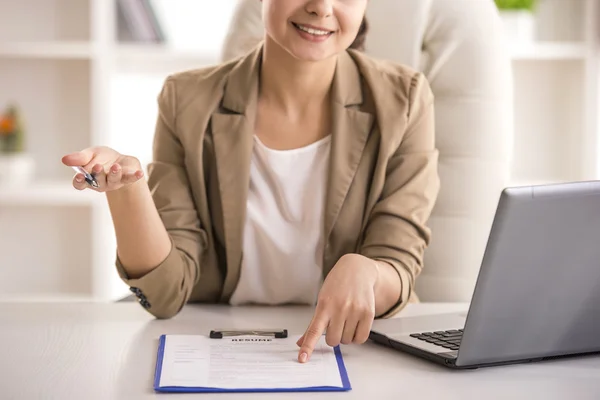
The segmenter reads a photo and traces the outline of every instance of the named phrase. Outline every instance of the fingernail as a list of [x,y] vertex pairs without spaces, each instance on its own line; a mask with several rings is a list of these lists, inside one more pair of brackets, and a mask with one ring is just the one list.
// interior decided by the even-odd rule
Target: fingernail
[[305,363],[306,362],[308,357],[307,353],[303,353],[305,352],[301,353],[300,357],[300,361],[301,363]]
[[83,182],[83,179],[78,177],[74,180],[77,180],[75,181],[79,183]]

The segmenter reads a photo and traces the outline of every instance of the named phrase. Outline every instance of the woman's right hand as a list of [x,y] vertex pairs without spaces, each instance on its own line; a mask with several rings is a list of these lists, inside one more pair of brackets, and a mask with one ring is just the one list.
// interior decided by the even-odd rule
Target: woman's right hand
[[142,169],[141,164],[137,158],[130,156],[123,155],[111,148],[107,147],[92,147],[75,153],[65,155],[62,159],[63,164],[70,167],[77,166],[81,167],[94,176],[98,183],[98,188],[94,188],[85,181],[83,174],[77,173],[73,179],[73,185],[76,189],[81,190],[88,188],[100,192],[106,192],[118,190],[140,180],[144,175]]

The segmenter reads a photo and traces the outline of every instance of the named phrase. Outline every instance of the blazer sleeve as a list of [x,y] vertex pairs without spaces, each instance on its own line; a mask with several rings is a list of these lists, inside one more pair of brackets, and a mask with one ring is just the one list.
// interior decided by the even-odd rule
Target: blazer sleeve
[[397,304],[378,318],[386,318],[394,315],[404,307],[413,294],[415,281],[422,271],[424,252],[431,239],[431,232],[427,224],[439,192],[440,182],[438,172],[438,151],[435,146],[435,133],[433,95],[427,80],[421,73],[416,73],[410,82],[409,99],[409,107],[406,128],[399,145],[388,161],[383,191],[370,216],[361,250],[362,255],[392,264],[398,273],[401,281],[401,295]]
[[167,78],[158,97],[158,115],[153,145],[153,159],[148,168],[148,183],[154,202],[171,241],[171,250],[165,259],[151,271],[139,279],[130,279],[117,255],[117,269],[120,276],[132,289],[140,299],[140,303],[153,315],[158,318],[169,318],[175,316],[182,308],[188,300],[200,274],[200,258],[206,246],[206,233],[201,227],[191,190],[184,162],[185,158],[183,146],[176,133],[175,119],[176,111],[176,94],[175,83],[171,78]]

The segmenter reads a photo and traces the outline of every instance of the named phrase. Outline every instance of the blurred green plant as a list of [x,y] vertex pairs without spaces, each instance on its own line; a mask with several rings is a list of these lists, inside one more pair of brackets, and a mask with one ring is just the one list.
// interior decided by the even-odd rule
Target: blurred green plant
[[494,0],[496,5],[498,9],[503,10],[524,10],[533,11],[535,7],[536,0]]

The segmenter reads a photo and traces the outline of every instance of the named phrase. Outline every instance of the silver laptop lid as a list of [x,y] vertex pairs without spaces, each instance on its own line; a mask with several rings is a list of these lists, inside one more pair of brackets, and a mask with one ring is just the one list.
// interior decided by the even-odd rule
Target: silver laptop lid
[[471,365],[600,351],[600,181],[571,183],[506,189],[502,192],[472,300],[456,365]]

